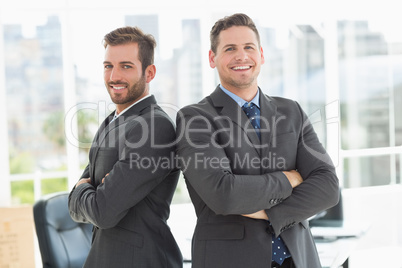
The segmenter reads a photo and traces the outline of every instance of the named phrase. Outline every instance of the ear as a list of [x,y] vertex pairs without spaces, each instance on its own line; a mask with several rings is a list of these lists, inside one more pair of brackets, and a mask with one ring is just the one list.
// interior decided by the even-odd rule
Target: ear
[[265,63],[264,52],[263,54],[263,49],[261,46],[260,50],[261,56],[261,64],[264,64]]
[[209,52],[209,60],[210,66],[211,68],[215,68],[216,67],[215,60],[215,54],[211,49]]
[[146,83],[150,83],[154,78],[156,74],[156,69],[155,65],[152,64],[147,67],[145,71]]

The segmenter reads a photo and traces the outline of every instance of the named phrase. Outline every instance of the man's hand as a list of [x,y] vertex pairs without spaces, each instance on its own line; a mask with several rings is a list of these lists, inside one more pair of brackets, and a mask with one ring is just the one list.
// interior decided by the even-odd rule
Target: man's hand
[[102,182],[103,184],[105,179],[109,174],[108,172],[102,180]]
[[91,181],[91,179],[89,178],[84,178],[80,180],[76,183],[75,187],[77,187],[82,184],[85,183],[90,183]]
[[251,218],[256,219],[261,219],[268,220],[268,217],[265,211],[266,210],[260,210],[260,211],[250,214],[242,214],[242,216]]
[[295,170],[290,170],[292,171],[283,171],[283,172],[286,176],[290,183],[293,189],[299,185],[303,182],[303,178],[301,177],[300,173]]

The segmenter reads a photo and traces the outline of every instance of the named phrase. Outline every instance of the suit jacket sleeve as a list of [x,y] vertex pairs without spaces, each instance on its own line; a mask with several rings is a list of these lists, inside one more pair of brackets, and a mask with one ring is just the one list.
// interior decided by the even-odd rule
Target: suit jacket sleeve
[[[216,121],[212,111],[214,107],[200,104],[183,108],[179,113],[177,119],[178,143],[178,154],[185,178],[197,194],[192,197],[197,208],[197,202],[203,202],[217,214],[227,215],[232,214],[248,214],[265,209],[274,229],[277,234],[319,212],[336,204],[338,200],[338,182],[333,164],[319,141],[315,132],[306,115],[295,101],[281,100],[276,104],[279,108],[277,116],[286,114],[286,120],[278,121],[278,131],[291,132],[296,141],[282,143],[276,149],[281,151],[286,159],[286,165],[282,168],[270,168],[260,173],[260,169],[233,170],[230,163],[235,160],[235,155],[243,150],[249,150],[248,153],[253,151],[242,147],[232,148],[227,143],[225,147],[215,141],[220,132],[227,131],[216,127]],[[298,169],[304,180],[302,184],[293,189],[282,171]],[[233,135],[234,139],[240,136]]]
[[[170,159],[174,150],[175,131],[173,125],[166,117],[155,115],[151,124],[149,116],[142,120],[138,120],[125,128],[126,132],[123,139],[118,141],[125,144],[124,149],[110,171],[104,182],[95,187],[88,183],[81,184],[71,192],[69,202],[69,208],[70,214],[74,220],[79,221],[89,222],[100,228],[104,229],[114,227],[127,213],[130,209],[146,197],[172,170],[172,165],[165,160]],[[137,146],[141,140],[142,142],[141,146]]]
[[253,175],[247,174],[234,174],[230,166],[231,158],[226,150],[229,146],[223,146],[217,143],[214,137],[221,131],[214,126],[214,115],[210,114],[207,109],[201,109],[189,106],[184,108],[178,113],[177,120],[177,133],[178,139],[177,150],[179,159],[181,162],[181,168],[186,179],[195,190],[202,200],[211,209],[217,214],[228,215],[248,214],[272,207],[274,204],[271,200],[278,200],[290,196],[292,188],[285,175],[280,171],[270,173]]
[[[75,214],[71,214],[72,218],[77,222],[81,222],[86,223],[88,222],[85,218],[79,215],[74,213]],[[90,177],[89,168],[89,163],[85,168],[79,180],[83,179],[84,178],[88,178]],[[74,191],[76,188],[76,186],[74,186],[71,191],[69,195],[69,203],[70,205],[71,196]],[[88,185],[89,187],[89,184]]]
[[301,107],[294,101],[292,106],[296,105],[295,113],[299,117],[302,124],[298,135],[298,139],[296,159],[295,169],[301,174],[304,182],[295,188],[290,196],[277,205],[265,210],[268,216],[274,229],[276,234],[280,233],[300,222],[324,210],[337,204],[339,200],[339,183],[336,175],[335,168],[328,154],[319,141],[311,123]]

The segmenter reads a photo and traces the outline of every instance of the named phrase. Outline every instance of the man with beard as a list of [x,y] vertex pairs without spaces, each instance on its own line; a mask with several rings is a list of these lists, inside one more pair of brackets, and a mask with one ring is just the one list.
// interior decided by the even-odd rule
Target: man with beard
[[[92,245],[84,267],[170,267],[182,267],[182,255],[168,226],[169,208],[178,181],[179,171],[172,163],[167,164],[165,159],[170,159],[174,152],[175,130],[174,125],[166,113],[158,106],[154,97],[149,94],[149,84],[155,76],[154,53],[156,43],[152,35],[144,34],[138,27],[123,27],[112,31],[104,37],[105,54],[104,67],[104,82],[112,100],[116,105],[116,110],[105,119],[96,134],[89,153],[89,162],[80,179],[70,193],[69,202],[70,215],[76,222],[85,222],[93,224]],[[162,158],[164,164],[155,166]]]

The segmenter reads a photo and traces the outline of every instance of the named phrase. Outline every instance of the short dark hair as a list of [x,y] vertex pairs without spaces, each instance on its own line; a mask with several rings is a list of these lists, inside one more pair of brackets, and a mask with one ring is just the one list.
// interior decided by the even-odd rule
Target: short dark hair
[[118,28],[112,31],[104,36],[103,42],[105,49],[108,45],[112,46],[125,44],[132,43],[138,43],[139,51],[139,60],[142,65],[143,74],[148,66],[154,64],[154,51],[156,46],[156,42],[154,37],[150,34],[145,34],[139,27],[135,27],[125,26],[127,27]]
[[260,47],[260,37],[257,29],[252,19],[248,16],[244,14],[240,13],[237,13],[230,16],[227,16],[217,21],[212,28],[210,32],[211,51],[212,50],[215,54],[217,48],[219,44],[219,36],[220,32],[229,28],[233,26],[244,26],[248,27],[255,33],[257,38],[258,44]]

